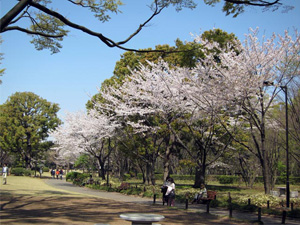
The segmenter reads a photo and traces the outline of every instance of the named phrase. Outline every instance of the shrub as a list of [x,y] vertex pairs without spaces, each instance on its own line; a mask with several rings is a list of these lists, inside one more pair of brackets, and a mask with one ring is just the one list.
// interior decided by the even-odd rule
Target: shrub
[[11,171],[11,175],[12,174],[16,176],[29,176],[31,175],[31,171],[21,167],[15,167],[17,168],[13,168]]
[[217,177],[217,181],[218,180],[220,184],[233,184],[235,179],[235,177],[233,176],[223,175],[221,175]]
[[266,207],[267,205],[268,200],[271,207],[272,206],[276,206],[279,204],[280,200],[279,198],[269,195],[263,194],[258,194],[254,195],[246,195],[242,197],[241,197],[236,201],[240,204],[244,204],[246,205],[248,201],[248,199],[251,199],[251,204],[258,207]]
[[69,172],[68,174],[67,172],[66,178],[67,182],[68,180],[72,181],[79,175],[77,174],[81,174],[78,172]]
[[130,179],[131,177],[131,175],[129,174],[124,174],[123,177],[124,182],[125,181]]
[[143,174],[142,173],[138,173],[137,175],[137,179],[141,179],[139,180],[143,179]]
[[43,167],[43,172],[46,173],[44,172],[49,172],[50,171],[49,167]]
[[73,184],[80,185],[82,185],[84,182],[89,176],[89,174],[82,173],[76,172],[71,172],[66,175],[66,179],[67,181],[69,180],[73,182]]
[[[290,178],[289,176],[289,180],[290,184],[297,185],[295,184],[300,184],[300,177],[295,177],[291,176]],[[276,184],[278,185],[279,184],[285,184],[286,182],[286,176],[278,176],[276,180]],[[255,183],[263,183],[263,177],[261,176],[259,176],[255,178]]]

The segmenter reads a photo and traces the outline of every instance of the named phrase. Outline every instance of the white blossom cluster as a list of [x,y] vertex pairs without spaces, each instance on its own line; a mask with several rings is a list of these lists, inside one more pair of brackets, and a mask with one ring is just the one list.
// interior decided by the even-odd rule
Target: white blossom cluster
[[[299,65],[300,38],[297,32],[294,39],[286,32],[284,36],[274,35],[265,41],[259,42],[258,35],[258,29],[251,31],[246,37],[243,45],[239,43],[233,46],[229,46],[225,49],[220,49],[216,43],[207,43],[197,36],[194,40],[204,44],[206,51],[205,59],[200,59],[196,67],[191,69],[176,67],[170,67],[164,60],[157,63],[148,62],[148,66],[141,65],[137,70],[131,71],[131,74],[122,85],[110,86],[99,92],[105,101],[94,106],[99,110],[91,110],[88,114],[80,113],[68,114],[65,120],[65,125],[51,134],[59,143],[62,149],[70,149],[79,152],[96,144],[102,139],[113,136],[116,130],[125,125],[130,126],[137,132],[159,129],[146,125],[144,118],[149,115],[156,115],[167,119],[168,115],[172,113],[179,117],[187,114],[192,115],[191,119],[203,118],[204,114],[219,113],[227,109],[239,111],[244,103],[251,104],[252,110],[257,110],[259,106],[258,99],[267,100],[269,105],[274,96],[266,94],[266,90],[271,87],[265,85],[266,82],[274,83],[275,91],[281,84],[286,84],[292,79],[299,76]],[[216,61],[216,52],[211,49],[219,49]]]
[[104,114],[99,114],[99,112],[93,109],[88,112],[88,114],[84,112],[71,113],[67,113],[65,119],[65,124],[57,129],[50,134],[57,142],[59,147],[56,149],[60,156],[69,156],[73,154],[77,155],[83,152],[89,153],[92,151],[96,150],[103,140],[108,138],[114,136],[116,131],[120,125]]

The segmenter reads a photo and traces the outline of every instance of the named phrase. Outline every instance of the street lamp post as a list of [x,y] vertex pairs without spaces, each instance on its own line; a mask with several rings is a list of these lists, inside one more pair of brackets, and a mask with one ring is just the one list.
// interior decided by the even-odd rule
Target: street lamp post
[[286,110],[285,114],[286,118],[286,207],[289,207],[290,203],[290,193],[289,176],[289,137],[288,120],[288,96],[287,87],[286,85],[284,86],[280,86],[283,91],[284,91],[285,95],[285,106]]
[[[290,194],[289,175],[289,138],[288,119],[288,94],[287,86],[288,85],[280,86],[280,88],[284,91],[285,95],[285,109],[286,129],[286,207],[289,208],[290,204]],[[273,82],[265,81],[264,84],[266,86],[275,86]]]
[[111,145],[111,141],[109,137],[109,141],[108,139],[109,143],[108,150],[108,164],[107,168],[108,166],[107,173],[107,187],[109,187],[109,172],[110,162],[109,164],[110,159],[110,155]]

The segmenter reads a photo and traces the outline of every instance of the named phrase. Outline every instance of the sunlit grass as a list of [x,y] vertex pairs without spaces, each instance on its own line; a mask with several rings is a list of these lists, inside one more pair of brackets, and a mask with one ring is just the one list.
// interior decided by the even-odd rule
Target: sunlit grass
[[7,184],[3,186],[2,177],[1,179],[0,192],[1,196],[3,194],[12,196],[25,195],[41,196],[66,195],[74,195],[78,196],[77,194],[69,192],[54,188],[46,184],[43,179],[31,177],[19,176],[8,176],[7,179]]

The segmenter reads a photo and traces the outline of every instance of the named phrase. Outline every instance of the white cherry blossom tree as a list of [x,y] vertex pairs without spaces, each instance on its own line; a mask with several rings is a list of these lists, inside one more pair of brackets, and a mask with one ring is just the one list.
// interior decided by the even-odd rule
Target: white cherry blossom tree
[[[202,42],[207,49],[206,59],[200,59],[198,64],[194,69],[178,68],[170,68],[164,61],[157,64],[149,63],[149,67],[142,66],[138,71],[132,71],[132,74],[122,86],[117,88],[110,87],[101,93],[104,98],[108,100],[109,104],[106,108],[112,107],[117,115],[127,117],[134,115],[143,115],[156,114],[168,121],[170,115],[175,115],[176,119],[187,113],[193,115],[192,119],[203,119],[203,115],[217,115],[237,116],[249,125],[255,148],[250,145],[246,146],[253,154],[257,156],[260,162],[264,179],[265,192],[269,193],[272,187],[271,158],[272,153],[266,149],[266,120],[269,120],[268,113],[280,91],[280,86],[289,84],[289,82],[299,76],[299,63],[295,67],[295,62],[299,62],[299,37],[297,31],[293,37],[286,32],[284,36],[274,35],[268,39],[259,41],[258,34],[258,28],[246,35],[244,43],[238,43],[234,46],[228,46],[224,49],[219,48],[217,43],[207,43],[196,36],[196,41]],[[134,122],[134,127],[145,130],[154,128],[147,127],[144,120]],[[228,126],[224,126],[227,130],[234,137],[232,130],[228,129]],[[215,53],[212,49],[218,49],[219,54]],[[272,83],[274,86],[266,86],[266,83]],[[231,126],[235,121],[231,119]],[[167,123],[171,130],[171,123]]]
[[82,153],[87,153],[96,158],[98,163],[99,175],[103,179],[105,179],[105,164],[110,154],[111,154],[112,148],[108,149],[107,144],[108,139],[112,137],[116,134],[116,130],[121,126],[110,117],[105,114],[101,114],[95,110],[91,110],[87,113],[82,112],[70,113],[66,114],[65,124],[54,131],[50,134],[56,140],[59,147],[57,149],[59,156],[64,157],[72,155],[78,155]]
[[[275,99],[282,94],[281,89],[284,86],[288,86],[293,79],[299,79],[299,69],[300,36],[296,31],[293,37],[287,32],[282,36],[274,34],[271,38],[267,39],[263,37],[262,41],[259,41],[258,34],[258,29],[250,31],[252,32],[245,36],[244,44],[240,46],[233,51],[225,51],[220,48],[219,61],[217,61],[212,56],[208,56],[203,63],[205,65],[210,65],[208,73],[213,79],[206,83],[209,95],[208,99],[218,103],[217,105],[223,107],[229,111],[234,110],[238,113],[240,119],[247,123],[253,140],[254,146],[243,144],[259,159],[264,181],[265,193],[269,193],[274,184],[274,174],[272,174],[272,168],[276,162],[272,160],[275,149],[265,147],[268,140],[267,133],[267,128],[270,128],[272,124],[270,114]],[[204,67],[201,65],[197,68],[198,74],[202,74],[208,70],[208,67]],[[192,99],[197,100],[197,96],[194,96],[195,92],[192,90],[188,90]],[[197,84],[197,80],[193,80],[191,75],[190,80]]]

